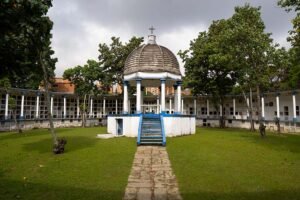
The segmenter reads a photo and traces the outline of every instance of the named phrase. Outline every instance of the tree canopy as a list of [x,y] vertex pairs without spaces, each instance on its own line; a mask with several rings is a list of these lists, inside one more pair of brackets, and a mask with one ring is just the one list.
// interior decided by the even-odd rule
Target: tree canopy
[[66,79],[70,80],[75,86],[75,93],[81,96],[86,95],[84,94],[95,95],[99,94],[104,91],[99,89],[100,85],[98,83],[97,85],[99,79],[103,79],[105,75],[100,67],[99,63],[97,61],[93,60],[88,60],[86,64],[82,66],[79,65],[73,68],[70,68],[64,71],[63,78]]
[[8,78],[12,87],[29,88],[37,89],[44,77],[40,75],[44,72],[40,65],[40,53],[43,48],[44,55],[43,59],[47,61],[47,72],[50,78],[54,76],[55,64],[57,60],[52,58],[53,52],[51,49],[50,45],[52,22],[47,15],[48,10],[52,5],[52,0],[17,0],[19,1],[11,0],[0,1],[0,25],[1,29],[0,34],[0,79]]
[[[244,6],[236,7],[233,16],[228,19],[224,19],[213,22],[207,31],[200,32],[198,37],[190,43],[190,48],[185,51],[180,51],[179,54],[185,63],[186,75],[184,78],[184,84],[192,89],[193,95],[204,94],[208,94],[217,100],[216,103],[223,106],[223,101],[226,95],[231,94],[237,87],[243,92],[246,102],[246,93],[250,92],[250,102],[252,102],[252,91],[256,91],[257,96],[258,110],[260,113],[260,92],[269,88],[278,89],[283,88],[283,82],[288,79],[287,75],[290,70],[291,63],[288,53],[284,48],[279,48],[278,44],[274,44],[270,33],[266,33],[264,23],[261,18],[260,7],[253,7],[246,3]],[[252,119],[252,106],[249,104],[250,116]]]
[[122,84],[124,68],[126,59],[131,52],[141,44],[144,40],[142,37],[137,37],[133,36],[127,43],[123,44],[118,37],[113,37],[111,38],[112,42],[108,45],[104,43],[100,43],[99,46],[99,63],[103,71],[106,75],[106,76],[101,79],[100,78],[101,83],[108,83],[110,84],[115,83]]

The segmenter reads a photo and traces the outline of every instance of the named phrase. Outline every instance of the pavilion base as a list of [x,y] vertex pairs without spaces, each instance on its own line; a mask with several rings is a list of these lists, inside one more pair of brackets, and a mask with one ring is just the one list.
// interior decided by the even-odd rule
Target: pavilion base
[[[137,114],[131,115],[126,114],[122,115],[112,115],[108,116],[107,121],[107,132],[116,135],[123,135],[129,137],[137,137],[141,118],[142,118],[142,114]],[[168,137],[180,136],[185,135],[195,134],[196,128],[196,121],[195,116],[185,115],[179,115],[161,114],[163,117],[164,128],[165,134]]]

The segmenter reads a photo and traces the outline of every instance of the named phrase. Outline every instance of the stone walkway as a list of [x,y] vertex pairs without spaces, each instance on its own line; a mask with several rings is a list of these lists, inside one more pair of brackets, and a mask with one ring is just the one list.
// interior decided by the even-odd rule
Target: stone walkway
[[128,183],[125,191],[124,200],[182,200],[182,197],[180,195],[176,178],[172,171],[170,163],[167,152],[165,147],[153,146],[139,146],[136,152],[131,173],[128,179]]

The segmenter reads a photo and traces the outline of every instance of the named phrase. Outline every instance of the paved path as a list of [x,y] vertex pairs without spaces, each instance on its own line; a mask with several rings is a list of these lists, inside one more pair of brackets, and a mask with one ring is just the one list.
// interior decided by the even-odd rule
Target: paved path
[[136,152],[132,168],[131,173],[128,179],[128,183],[125,191],[124,200],[182,200],[178,188],[178,186],[175,175],[173,174],[167,152],[165,147],[153,146],[139,146]]

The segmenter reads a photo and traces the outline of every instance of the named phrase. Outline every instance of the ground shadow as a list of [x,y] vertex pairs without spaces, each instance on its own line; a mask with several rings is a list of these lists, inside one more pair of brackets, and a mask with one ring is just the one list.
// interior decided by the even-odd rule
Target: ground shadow
[[[75,151],[79,150],[93,146],[98,142],[100,141],[95,138],[91,138],[82,136],[72,136],[68,137],[65,137],[67,141],[67,143],[65,147],[65,152]],[[42,139],[34,142],[28,143],[23,144],[23,149],[26,151],[36,151],[40,153],[48,153],[52,151],[53,141],[50,137],[46,139]]]
[[[14,199],[31,200],[38,200],[42,199],[49,200],[56,200],[60,199],[67,200],[91,200],[96,199],[109,200],[122,199],[124,191],[119,190],[114,190],[114,188],[109,188],[111,189],[106,190],[99,188],[100,189],[90,188],[92,189],[78,187],[62,186],[53,185],[49,185],[42,183],[34,183],[22,181],[17,181],[4,179],[0,179],[0,199],[10,200]],[[71,180],[66,180],[67,183]]]
[[300,153],[300,136],[298,135],[279,134],[269,133],[266,137],[262,138],[261,136],[257,135],[251,135],[253,134],[246,135],[242,135],[243,138],[246,138],[256,144],[279,151],[285,151],[297,153]]
[[[0,132],[0,140],[13,139],[23,138],[24,137],[29,138],[33,138],[39,136],[46,135],[50,134],[50,133],[49,129],[44,129],[40,128],[42,129],[37,129],[25,130],[21,133],[18,133],[14,131],[10,132]],[[72,128],[60,128],[55,130],[56,131],[58,135],[62,133],[68,132],[72,131]],[[7,134],[8,135],[3,135],[3,134]]]
[[280,190],[264,191],[250,192],[246,192],[234,193],[236,192],[229,193],[207,192],[203,192],[201,191],[193,193],[182,193],[183,199],[192,200],[300,200],[300,188],[296,190]]

